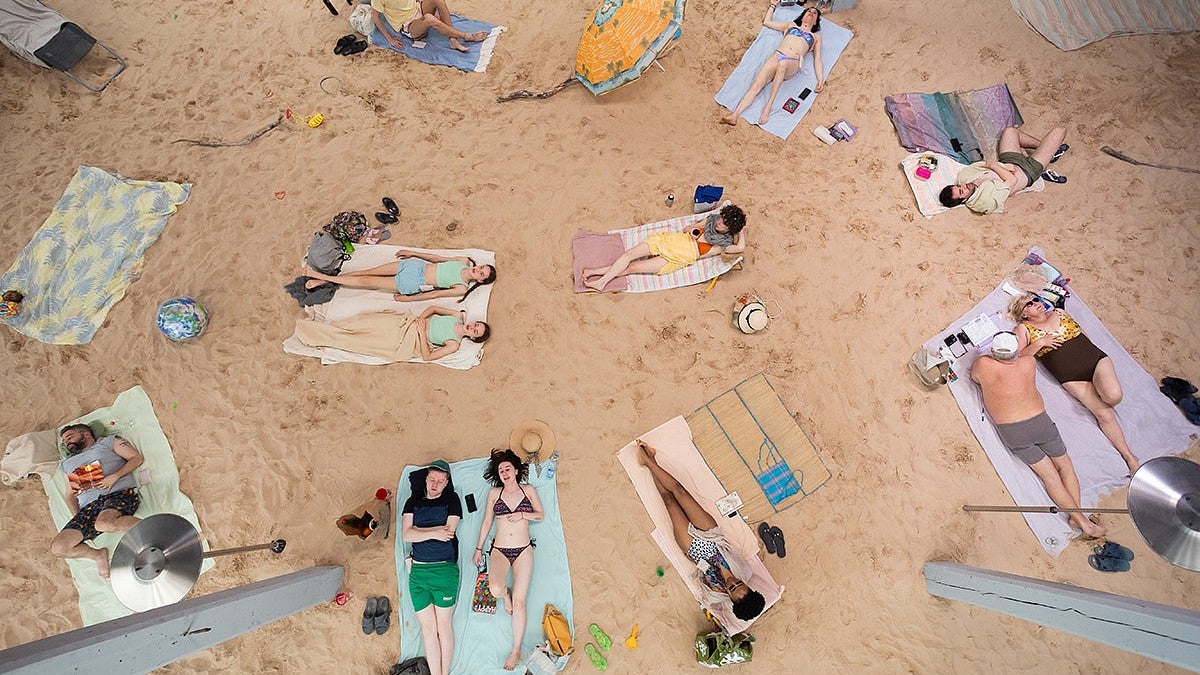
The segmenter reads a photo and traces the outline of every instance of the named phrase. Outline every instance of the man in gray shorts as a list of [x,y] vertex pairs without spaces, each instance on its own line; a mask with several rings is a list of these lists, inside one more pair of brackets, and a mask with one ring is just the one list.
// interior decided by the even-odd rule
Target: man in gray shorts
[[964,203],[971,211],[982,214],[1001,213],[1008,197],[1029,187],[1040,177],[1055,183],[1067,183],[1067,178],[1045,168],[1057,160],[1070,148],[1064,141],[1066,133],[1065,127],[1056,127],[1040,140],[1013,127],[1002,130],[998,143],[998,155],[996,161],[977,162],[961,169],[956,178],[956,184],[947,186],[938,195],[943,207],[952,208]]
[[[1035,385],[1036,362],[1033,356],[1018,356],[1018,343],[1015,333],[1003,332],[994,337],[990,355],[981,355],[972,366],[971,378],[981,386],[985,409],[991,417],[1002,441],[1010,451],[1029,466],[1040,479],[1053,502],[1062,509],[1079,509],[1080,485],[1062,439],[1055,425],[1046,413],[1043,400]],[[1080,513],[1067,513],[1070,522],[1088,537],[1100,537],[1107,531]]]

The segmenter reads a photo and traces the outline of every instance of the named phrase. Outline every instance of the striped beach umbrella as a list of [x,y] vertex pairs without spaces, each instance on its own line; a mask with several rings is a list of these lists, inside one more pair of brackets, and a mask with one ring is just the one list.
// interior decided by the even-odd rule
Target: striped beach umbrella
[[596,95],[610,91],[635,79],[679,36],[684,13],[685,0],[603,0],[588,20],[578,50],[574,76]]

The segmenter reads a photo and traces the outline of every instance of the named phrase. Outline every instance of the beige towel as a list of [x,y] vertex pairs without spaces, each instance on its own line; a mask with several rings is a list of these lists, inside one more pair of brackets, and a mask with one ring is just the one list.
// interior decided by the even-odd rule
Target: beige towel
[[51,477],[57,469],[59,455],[54,431],[43,431],[25,434],[12,439],[7,445],[0,467],[0,482],[6,485],[11,485],[22,479],[35,474]]
[[311,347],[332,347],[349,352],[382,358],[392,361],[404,361],[421,356],[418,332],[416,328],[417,316],[404,312],[368,312],[332,322],[320,322],[309,319],[296,321],[295,335],[304,344]]

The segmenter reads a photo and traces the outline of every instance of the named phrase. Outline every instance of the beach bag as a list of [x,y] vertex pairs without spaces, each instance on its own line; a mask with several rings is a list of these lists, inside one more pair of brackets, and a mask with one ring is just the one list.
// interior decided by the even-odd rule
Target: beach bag
[[314,234],[306,256],[306,260],[309,266],[321,273],[331,275],[338,275],[344,261],[350,259],[341,242],[326,232],[319,232]]
[[478,573],[474,588],[472,599],[472,612],[488,614],[495,614],[497,607],[497,599],[491,594],[488,579],[486,563]]
[[543,631],[551,651],[558,656],[565,656],[573,651],[572,637],[569,624],[561,613],[554,605],[546,603],[542,623]]
[[551,653],[549,646],[545,643],[540,643],[530,653],[523,665],[528,675],[554,675],[565,668],[570,656],[559,656]]
[[323,226],[323,230],[342,242],[360,243],[367,235],[371,228],[367,222],[366,217],[361,213],[353,211],[345,211],[336,215],[331,222]]
[[362,3],[355,7],[348,19],[349,24],[356,32],[369,38],[373,32],[374,28],[371,18],[371,7],[369,3]]
[[710,668],[718,668],[726,665],[751,662],[755,636],[747,633],[741,633],[730,636],[721,631],[712,632],[697,634],[695,644],[695,654],[697,663]]
[[718,206],[723,195],[723,187],[719,186],[705,185],[701,185],[696,188],[694,196],[694,213],[700,213],[712,210]]
[[389,675],[431,675],[431,670],[424,655],[412,658],[400,663],[393,665],[389,671]]

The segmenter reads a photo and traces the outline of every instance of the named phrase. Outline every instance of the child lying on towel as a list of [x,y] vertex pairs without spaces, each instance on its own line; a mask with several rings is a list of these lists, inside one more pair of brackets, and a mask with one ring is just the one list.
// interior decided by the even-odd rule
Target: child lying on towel
[[727,253],[740,253],[745,250],[746,238],[743,231],[746,221],[744,212],[737,206],[730,204],[725,206],[716,214],[710,215],[703,226],[698,226],[686,232],[658,232],[650,235],[642,242],[621,254],[616,261],[607,267],[586,269],[582,273],[587,286],[600,292],[616,277],[637,274],[669,274],[695,263],[700,259]]
[[760,593],[750,588],[742,579],[751,579],[753,571],[740,552],[729,543],[715,520],[677,480],[655,461],[655,449],[638,439],[639,462],[649,469],[671,519],[674,537],[679,546],[696,565],[696,574],[703,590],[702,605],[711,611],[731,604],[735,617],[748,622],[763,612],[766,598]]
[[304,344],[310,347],[331,347],[358,354],[382,358],[392,361],[402,361],[420,358],[426,361],[433,361],[455,353],[464,339],[479,343],[485,342],[491,334],[489,325],[483,321],[465,322],[465,312],[437,307],[428,307],[419,316],[404,312],[381,311],[358,314],[339,321],[323,322],[307,319],[297,321],[295,335]]

